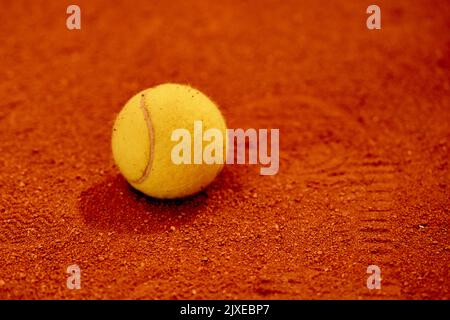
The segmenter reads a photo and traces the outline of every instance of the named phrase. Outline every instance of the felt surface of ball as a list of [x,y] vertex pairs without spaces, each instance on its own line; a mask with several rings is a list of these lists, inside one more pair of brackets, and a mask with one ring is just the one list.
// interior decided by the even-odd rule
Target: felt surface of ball
[[[157,198],[179,198],[192,195],[203,189],[214,180],[223,167],[226,155],[226,123],[218,107],[204,94],[190,86],[177,84],[163,84],[152,88],[141,91],[130,99],[125,105],[116,118],[112,135],[112,149],[114,161],[125,178],[136,189],[150,196]],[[194,121],[202,121],[204,131],[210,128],[218,129],[223,134],[224,140],[223,149],[224,161],[220,163],[206,164],[175,164],[171,156],[172,150],[177,143],[171,139],[173,131],[181,128],[188,129],[193,139],[203,139],[199,136],[194,137]]]

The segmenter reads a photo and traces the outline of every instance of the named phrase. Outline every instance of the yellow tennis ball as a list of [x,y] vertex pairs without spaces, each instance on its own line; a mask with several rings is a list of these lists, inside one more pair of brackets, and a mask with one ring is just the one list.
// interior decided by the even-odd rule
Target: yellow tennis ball
[[[116,118],[112,135],[112,151],[115,162],[120,171],[129,183],[138,190],[150,196],[157,198],[176,198],[185,197],[196,193],[212,182],[221,170],[226,160],[226,123],[216,104],[199,91],[186,85],[174,84],[164,84],[139,92],[127,102]],[[205,141],[209,144],[213,143],[210,135],[203,135],[210,129],[215,130],[210,132],[223,134],[223,144],[214,144],[217,148],[211,153],[219,158],[213,163],[204,161],[198,153],[198,146],[202,148],[200,152],[213,149],[210,144],[203,147]],[[183,139],[183,144],[180,144],[182,134],[190,134],[190,138]],[[191,145],[191,149],[181,149],[181,145],[186,146]],[[180,163],[179,158],[186,159],[185,163]],[[174,162],[174,155],[179,157]],[[199,123],[203,127],[199,131]]]

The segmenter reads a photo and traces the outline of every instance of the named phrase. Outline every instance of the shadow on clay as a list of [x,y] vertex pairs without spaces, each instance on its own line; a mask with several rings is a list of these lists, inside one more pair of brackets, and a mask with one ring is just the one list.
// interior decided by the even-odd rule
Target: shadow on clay
[[132,188],[120,174],[108,177],[103,181],[92,186],[81,193],[79,199],[79,210],[83,220],[88,226],[108,232],[113,232],[132,234],[149,234],[170,231],[172,227],[178,228],[183,225],[187,225],[193,222],[200,213],[205,212],[209,203],[214,201],[209,196],[218,190],[230,174],[225,169],[207,189],[193,196],[184,199],[162,200],[151,198]]

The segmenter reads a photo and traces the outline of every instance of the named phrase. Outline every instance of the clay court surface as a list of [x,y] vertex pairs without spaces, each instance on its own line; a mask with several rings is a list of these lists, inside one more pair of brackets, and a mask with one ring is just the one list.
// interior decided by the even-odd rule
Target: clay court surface
[[[68,1],[2,1],[0,15],[0,299],[449,299],[450,143],[450,3],[446,1],[376,1],[382,11],[382,30],[368,31],[365,11],[371,1],[335,1],[173,1],[76,1],[82,11],[82,30],[70,32],[66,27]],[[207,190],[189,199],[169,201],[153,200],[131,189],[113,164],[110,143],[113,120],[126,101],[138,91],[165,82],[188,83],[209,95],[220,107],[230,128],[280,128],[280,170],[276,176],[259,176],[260,166],[228,165]],[[382,290],[368,290],[366,268],[372,264],[380,266],[382,274]],[[68,290],[66,268],[73,263],[81,267],[82,290]]]

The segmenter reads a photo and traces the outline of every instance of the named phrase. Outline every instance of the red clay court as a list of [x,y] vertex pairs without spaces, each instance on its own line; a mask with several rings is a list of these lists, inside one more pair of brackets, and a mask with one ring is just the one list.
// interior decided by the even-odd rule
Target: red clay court
[[[360,1],[185,1],[76,1],[82,10],[81,30],[66,29],[68,1],[2,1],[0,13],[0,299],[445,299],[449,299],[450,143],[450,3],[446,1],[376,1],[382,11],[382,30],[368,30],[366,8],[372,2]],[[205,191],[189,199],[166,201],[153,199],[133,190],[120,175],[112,160],[110,140],[113,121],[125,102],[140,90],[165,82],[188,83],[216,101],[231,128],[280,128],[280,170],[276,176],[260,176],[259,166],[227,165],[215,182]],[[77,263],[82,271],[82,289],[69,291],[66,286],[66,267]],[[368,290],[366,268],[373,263],[382,269],[382,289]]]

